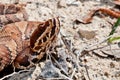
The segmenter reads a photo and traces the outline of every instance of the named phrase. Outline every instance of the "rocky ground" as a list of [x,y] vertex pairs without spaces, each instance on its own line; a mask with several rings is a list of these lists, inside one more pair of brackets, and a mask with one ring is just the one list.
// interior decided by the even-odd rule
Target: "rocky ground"
[[[91,9],[92,10],[98,8],[111,8],[116,9],[114,4],[109,0],[58,0],[0,0],[1,3],[15,3],[19,1],[19,3],[27,4],[25,8],[29,16],[29,21],[44,21],[50,18],[51,18],[59,16],[61,28],[60,33],[62,33],[58,35],[58,40],[56,46],[60,46],[56,48],[58,49],[56,53],[60,56],[58,58],[54,60],[54,59],[51,60],[52,56],[51,58],[41,62],[34,67],[29,70],[25,70],[20,72],[16,72],[10,75],[9,77],[5,76],[4,78],[8,80],[120,80],[120,45],[119,40],[114,42],[110,44],[108,44],[106,40],[113,26],[117,19],[107,15],[102,14],[99,12],[95,15],[91,23],[87,24],[85,24],[81,23],[82,19],[87,16]],[[114,35],[115,36],[119,36],[120,34],[120,28],[118,27]]]

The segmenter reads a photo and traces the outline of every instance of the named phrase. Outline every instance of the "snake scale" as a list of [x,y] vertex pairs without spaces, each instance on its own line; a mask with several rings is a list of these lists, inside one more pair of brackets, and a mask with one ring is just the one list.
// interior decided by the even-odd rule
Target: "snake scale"
[[48,49],[49,49],[50,45],[52,45],[56,39],[60,29],[60,23],[58,17],[51,19],[49,19],[43,22],[35,21],[26,21],[28,17],[26,12],[22,5],[8,4],[0,4],[0,22],[2,26],[2,28],[0,31],[0,71],[1,71],[6,67],[11,64],[16,68],[21,69],[25,69],[30,67],[40,60]]

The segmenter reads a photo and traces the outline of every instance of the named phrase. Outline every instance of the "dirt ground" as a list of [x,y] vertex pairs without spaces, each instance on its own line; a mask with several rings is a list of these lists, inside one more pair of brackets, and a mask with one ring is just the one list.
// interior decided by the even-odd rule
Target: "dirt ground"
[[[39,63],[35,65],[35,68],[31,68],[30,70],[25,70],[11,74],[9,77],[5,77],[5,79],[10,80],[120,80],[120,40],[112,42],[114,43],[108,44],[106,40],[113,26],[117,19],[107,15],[105,15],[99,12],[94,16],[92,22],[88,24],[84,24],[80,22],[88,15],[88,13],[92,10],[98,8],[107,8],[118,9],[114,7],[116,6],[112,2],[112,0],[0,0],[1,3],[15,3],[17,2],[26,4],[25,8],[29,16],[29,21],[44,21],[50,18],[56,17],[59,16],[61,29],[60,30],[60,34],[58,35],[58,39],[56,45],[57,50],[56,51],[59,57],[56,60],[52,61],[51,58]],[[120,27],[118,27],[113,36],[119,36],[120,34]]]

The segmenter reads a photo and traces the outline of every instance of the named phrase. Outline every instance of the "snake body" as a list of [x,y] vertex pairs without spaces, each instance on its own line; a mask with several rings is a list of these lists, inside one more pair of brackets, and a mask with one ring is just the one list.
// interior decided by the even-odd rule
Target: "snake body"
[[[51,19],[48,20],[43,22],[35,21],[24,21],[27,20],[27,16],[25,10],[21,6],[10,4],[5,5],[1,4],[0,5],[0,11],[2,11],[0,14],[0,22],[2,25],[3,23],[2,28],[0,31],[0,71],[1,71],[7,66],[13,64],[13,65],[15,68],[24,69],[28,68],[32,66],[42,58],[45,53],[56,39],[60,29],[60,23],[58,17]],[[22,14],[22,16],[20,18],[18,14]]]

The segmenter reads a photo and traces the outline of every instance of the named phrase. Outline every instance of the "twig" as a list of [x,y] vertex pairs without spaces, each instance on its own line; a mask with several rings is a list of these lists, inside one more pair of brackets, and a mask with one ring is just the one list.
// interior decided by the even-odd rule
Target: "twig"
[[[79,58],[77,58],[76,57],[73,52],[71,48],[72,44],[71,42],[71,46],[67,46],[66,42],[62,33],[61,34],[61,38],[68,51],[71,55],[73,57],[73,61],[77,63],[76,64],[78,68],[78,69],[80,72],[79,67],[80,67],[79,64]],[[78,57],[78,55],[76,56]],[[69,49],[69,47],[70,47],[70,48]],[[73,74],[73,73],[72,72],[72,74]]]
[[51,55],[52,59],[56,62],[59,68],[63,71],[65,75],[64,75],[60,73],[58,74],[60,74],[64,77],[69,80],[73,80],[71,77],[70,79],[67,72],[66,74],[66,72],[61,66],[60,64],[59,66],[59,64],[55,58]]
[[18,74],[22,72],[29,71],[27,72],[32,71],[34,70],[22,70],[18,72],[14,72],[1,78],[0,80],[3,80],[8,77],[12,76],[16,74]]
[[[42,80],[65,80],[69,78],[67,78],[42,78]],[[39,80],[41,80],[40,78]]]
[[86,65],[84,66],[87,74],[89,80],[91,80],[89,74],[88,70]]
[[105,42],[109,39],[112,35],[107,37],[103,40],[102,40],[99,42],[87,47],[85,47],[86,50],[91,48],[92,47],[96,46]]
[[38,77],[41,71],[39,66],[38,65],[37,63],[36,67],[31,76],[31,78],[26,79],[29,80],[36,80],[36,77]]
[[[70,46],[67,45],[63,35],[62,34],[61,32],[61,38],[68,51],[72,57],[73,58],[73,62],[75,62],[75,63],[77,67],[77,68],[74,68],[73,72],[72,73],[71,77],[72,79],[75,74],[76,69],[78,70],[79,73],[81,71],[80,68],[81,70],[80,66],[79,62],[80,62],[79,58],[79,54],[82,52],[79,52],[75,57],[75,55],[72,50],[73,50],[72,45],[72,41]],[[82,65],[82,64],[81,63],[81,65]]]
[[72,79],[75,73],[76,69],[77,68],[74,68],[72,74],[70,78]]
[[15,74],[16,74],[18,73],[14,72],[11,74],[7,75],[0,79],[1,80],[2,80]]
[[55,62],[55,64],[56,62],[58,66],[65,74],[66,75],[68,76],[68,72],[67,74],[66,72],[61,66],[61,64],[60,66],[58,62],[51,54],[51,56]]

